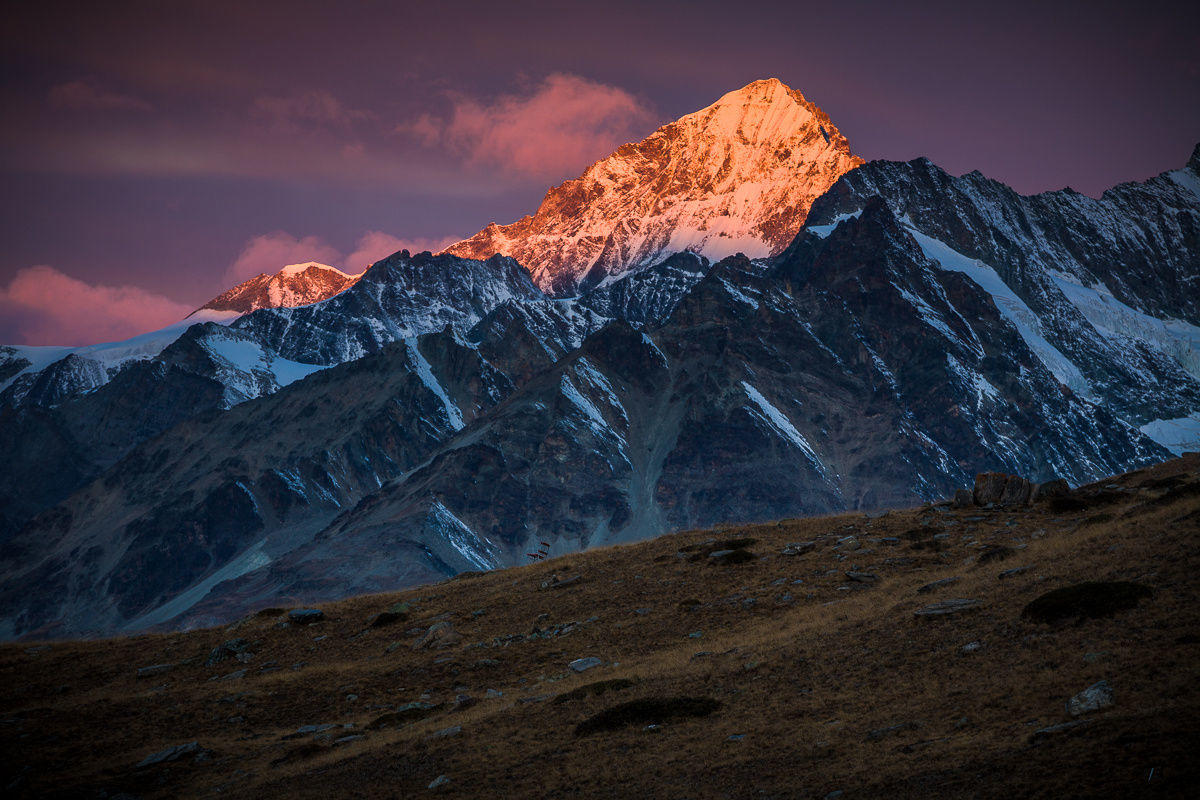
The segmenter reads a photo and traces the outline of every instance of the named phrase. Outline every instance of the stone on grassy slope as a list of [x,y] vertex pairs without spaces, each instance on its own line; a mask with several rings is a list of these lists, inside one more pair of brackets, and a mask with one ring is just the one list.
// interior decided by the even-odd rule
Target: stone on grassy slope
[[250,644],[246,639],[240,638],[235,638],[224,642],[213,649],[205,663],[205,666],[214,666],[228,659],[237,658],[242,654],[246,654]]
[[138,668],[137,673],[137,678],[142,678],[151,677],[166,673],[176,665],[169,663],[164,663]]
[[413,644],[413,649],[439,649],[453,646],[458,644],[463,640],[463,636],[453,629],[452,624],[448,621],[441,621],[431,626],[428,630],[418,641]]
[[730,565],[743,563],[751,561],[755,559],[754,554],[747,550],[740,548],[727,550],[719,550],[709,553],[708,558],[709,563],[720,565]]
[[914,612],[914,616],[929,618],[949,616],[977,608],[980,604],[979,600],[962,598],[944,600],[924,607]]
[[1047,592],[1025,606],[1022,612],[1022,617],[1035,622],[1051,623],[1071,619],[1077,620],[1108,617],[1122,611],[1136,607],[1141,600],[1151,596],[1153,592],[1149,587],[1134,582],[1124,581],[1106,582],[1090,581]]
[[1032,498],[1035,484],[1021,477],[997,472],[977,474],[972,497],[976,505],[985,506],[991,504],[1003,507],[1027,505]]
[[565,588],[580,583],[582,579],[581,575],[577,574],[569,577],[561,578],[556,573],[547,578],[540,584],[539,588],[543,590]]
[[955,576],[933,581],[923,585],[917,589],[918,593],[926,594],[953,584],[962,579],[958,576]]
[[1072,717],[1076,717],[1106,708],[1115,704],[1114,694],[1111,686],[1107,680],[1101,680],[1069,699],[1065,707]]
[[147,756],[137,764],[136,768],[141,769],[166,763],[174,762],[189,756],[199,756],[206,751],[199,745],[198,741],[192,741],[187,743],[169,747]]

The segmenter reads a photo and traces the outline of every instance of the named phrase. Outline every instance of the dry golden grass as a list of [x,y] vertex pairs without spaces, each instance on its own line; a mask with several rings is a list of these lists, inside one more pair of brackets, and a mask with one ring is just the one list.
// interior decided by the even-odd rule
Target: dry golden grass
[[[1114,480],[1123,487],[1068,511],[911,509],[872,519],[858,514],[684,533],[387,595],[361,597],[324,606],[328,619],[311,627],[276,627],[281,617],[252,617],[226,628],[98,641],[0,647],[0,781],[10,796],[271,797],[817,797],[841,789],[846,797],[1196,796],[1200,713],[1200,636],[1196,550],[1200,525],[1200,458],[1191,456]],[[1153,587],[1153,596],[1111,617],[1045,625],[1021,619],[1023,606],[1049,590],[1087,580],[1131,580]],[[721,707],[709,716],[576,736],[575,726],[596,713],[633,699],[712,697]],[[1112,683],[1117,703],[1069,730],[1035,739],[1034,731],[1068,721],[1065,700],[1102,678]],[[752,537],[753,562],[718,566],[677,556],[683,546],[736,537]],[[195,740],[212,755],[139,770],[134,765],[156,750]],[[371,720],[421,698],[441,708],[402,727],[366,729]],[[464,639],[449,649],[414,650],[410,645],[438,619],[448,619]],[[251,641],[252,661],[203,666],[211,649],[234,636]],[[939,599],[979,599],[980,607],[945,619],[919,619],[912,612]],[[566,635],[496,644],[494,639],[572,621],[583,623]],[[409,620],[368,631],[368,619],[402,599],[411,605]],[[557,702],[552,699],[588,683],[629,677],[634,685]],[[560,589],[539,589],[550,575],[582,575],[580,583]],[[607,663],[577,676],[566,664],[591,655]],[[802,556],[780,555],[785,543],[812,540],[817,547]],[[1013,548],[1006,558],[978,562],[987,544]],[[290,738],[301,725],[354,725]],[[175,663],[168,673],[138,678],[137,667]],[[834,544],[855,535],[866,551],[843,553]],[[958,582],[922,595],[919,586],[954,575]],[[846,580],[851,568],[879,576],[873,585]],[[1029,569],[1000,581],[998,573],[1024,565]],[[434,790],[425,788],[441,774],[451,782]],[[478,701],[456,709],[458,693]],[[433,735],[456,725],[457,736]]]

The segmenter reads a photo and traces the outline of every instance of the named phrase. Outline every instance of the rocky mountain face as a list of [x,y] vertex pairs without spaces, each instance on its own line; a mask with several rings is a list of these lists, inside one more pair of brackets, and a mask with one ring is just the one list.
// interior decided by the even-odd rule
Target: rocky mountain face
[[[1067,190],[1026,197],[976,172],[954,178],[923,158],[908,163],[872,162],[849,174],[813,205],[809,229],[818,231],[856,214],[875,198],[882,198],[927,256],[943,269],[960,272],[983,289],[1050,371],[1075,394],[1106,406],[1128,423],[1160,436],[1200,437],[1200,281],[1200,147],[1185,167],[1140,183],[1122,184],[1095,199]],[[947,326],[953,321],[932,310],[927,316],[930,326]]]
[[[501,304],[515,303],[546,344],[538,347],[573,348],[606,320],[583,308],[566,317],[532,285],[526,272],[508,258],[480,262],[403,251],[375,265],[354,289],[317,306],[287,309],[261,309],[230,324],[202,322],[60,357],[58,348],[9,348],[18,377],[0,397],[0,440],[13,442],[9,458],[0,462],[0,542],[35,514],[53,505],[109,467],[139,443],[200,412],[223,410],[275,391],[322,368],[378,351],[389,343],[452,325],[464,331]],[[53,350],[49,366],[29,370],[30,360],[14,360],[30,350]],[[34,490],[24,488],[31,474],[40,477]],[[92,383],[74,377],[79,374],[96,377]],[[104,370],[97,358],[115,365]],[[292,353],[304,363],[279,354]]]
[[140,443],[197,414],[220,411],[259,396],[270,394],[322,367],[291,362],[266,349],[249,335],[213,322],[194,324],[152,359],[131,359],[94,387],[71,393],[61,393],[63,370],[88,359],[72,354],[42,371],[22,401],[0,404],[0,441],[7,442],[6,457],[0,463],[0,543],[29,518],[56,503],[103,472]]
[[528,272],[512,259],[499,256],[480,261],[444,254],[435,256],[427,252],[414,255],[405,250],[373,264],[349,290],[325,302],[298,308],[267,308],[233,322],[232,327],[250,333],[282,356],[305,363],[328,365],[355,359],[380,350],[385,344],[450,326],[465,330],[505,301],[537,301],[545,297],[532,283]]
[[[926,162],[875,162],[846,175],[819,201],[793,244],[771,260],[728,257],[715,264],[686,253],[606,281],[575,299],[548,299],[515,262],[402,253],[375,266],[357,285],[333,299],[300,309],[260,310],[221,330],[256,341],[265,352],[340,364],[233,407],[196,414],[132,449],[92,481],[21,526],[0,550],[0,607],[7,637],[206,625],[276,602],[329,598],[420,583],[460,572],[520,563],[544,540],[555,554],[697,526],[901,504],[947,496],[985,469],[1077,483],[1170,456],[1159,421],[1200,412],[1200,390],[1186,359],[1187,300],[1157,307],[1154,292],[1128,306],[1080,259],[1067,263],[1073,231],[1106,202],[1020,197],[976,176],[950,177]],[[1185,287],[1197,272],[1190,237],[1200,196],[1185,194],[1195,165],[1119,192],[1139,199],[1122,236],[1160,236],[1175,258],[1172,280]],[[1055,265],[1031,257],[1004,263],[986,245],[1006,241],[998,221],[1014,216],[1047,253],[1060,241]],[[1102,317],[1061,287],[1077,285],[1109,298]],[[1012,206],[998,211],[964,189],[978,184]],[[920,197],[927,181],[943,182],[944,208]],[[1115,327],[1130,314],[1142,314],[1143,327]],[[1141,217],[1168,222],[1138,232]]]
[[330,298],[353,285],[362,275],[349,275],[336,268],[315,262],[289,265],[274,274],[263,273],[232,288],[202,306],[200,310],[227,311],[246,314],[259,309],[302,306]]
[[[399,588],[462,572],[522,563],[543,541],[556,554],[690,527],[900,505],[947,496],[984,470],[1081,483],[1200,447],[1197,292],[1200,275],[1200,157],[1183,168],[1091,199],[1066,190],[1026,198],[975,173],[953,178],[927,161],[873,162],[831,178],[827,193],[798,205],[779,195],[799,233],[760,249],[710,260],[707,237],[657,260],[671,237],[625,261],[588,261],[564,283],[531,250],[532,269],[503,254],[480,259],[402,251],[373,265],[351,286],[324,301],[292,308],[260,308],[225,325],[207,321],[176,333],[169,346],[105,371],[102,382],[83,390],[90,367],[71,354],[10,348],[0,366],[9,384],[0,407],[0,442],[12,456],[0,465],[0,636],[59,636],[189,626],[225,621],[257,607]],[[672,188],[677,165],[710,164],[718,150],[747,154],[804,115],[775,113],[788,102],[818,120],[819,151],[845,142],[782,84],[763,82],[726,97],[660,143],[682,142],[679,157],[639,161],[651,185]],[[616,195],[599,192],[575,208],[572,219],[599,218]],[[548,236],[545,258],[574,259]],[[810,158],[792,166],[809,178]]]
[[804,223],[810,204],[842,175],[862,163],[824,112],[795,90],[774,79],[757,81],[726,95],[712,105],[664,126],[639,143],[628,144],[587,169],[582,176],[551,189],[535,213],[505,227],[493,223],[472,237],[448,248],[446,252],[479,260],[498,253],[514,258],[528,269],[539,287],[554,294],[574,294],[610,276],[655,263],[675,252],[690,251],[716,260],[739,252],[762,258],[782,251]]
[[122,341],[77,347],[43,346],[0,346],[0,408],[25,405],[54,406],[97,389],[110,381],[125,368],[138,362],[150,360],[183,335],[191,325],[204,322],[228,323],[239,316],[236,312],[204,310],[193,313],[188,320]]

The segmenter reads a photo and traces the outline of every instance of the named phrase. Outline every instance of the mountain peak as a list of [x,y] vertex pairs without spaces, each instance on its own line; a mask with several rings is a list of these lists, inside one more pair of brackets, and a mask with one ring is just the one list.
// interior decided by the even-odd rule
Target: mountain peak
[[263,273],[239,284],[210,301],[197,310],[233,311],[244,314],[263,308],[293,307],[315,303],[333,296],[350,287],[359,280],[362,274],[349,275],[332,266],[310,261],[286,266],[274,274]]
[[773,102],[787,101],[789,99],[807,103],[802,94],[787,85],[777,78],[772,77],[764,79],[755,80],[739,89],[728,92],[717,101],[713,106],[748,99],[758,99]]
[[825,113],[799,92],[770,77],[725,94],[714,103],[662,127],[640,142],[624,145],[577,177],[549,190],[536,213],[509,225],[491,224],[472,237],[449,247],[447,253],[479,259],[498,253],[513,257],[528,269],[542,289],[562,294],[575,292],[606,276],[653,264],[672,253],[687,250],[717,260],[741,251],[755,259],[779,253],[798,232],[814,199],[826,191],[841,175],[862,163]]
[[292,276],[301,274],[311,269],[328,271],[347,278],[354,277],[332,266],[312,261],[288,265],[282,268],[276,275],[279,276]]

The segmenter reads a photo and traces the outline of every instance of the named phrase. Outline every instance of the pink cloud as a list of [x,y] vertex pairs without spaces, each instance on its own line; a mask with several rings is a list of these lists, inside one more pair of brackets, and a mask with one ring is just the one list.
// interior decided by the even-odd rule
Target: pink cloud
[[120,340],[145,332],[158,329],[183,319],[194,308],[138,287],[93,285],[69,276],[50,266],[40,265],[19,270],[7,287],[0,287],[0,317],[6,318],[5,330],[15,333],[19,344],[81,345]]
[[625,90],[567,74],[551,74],[529,94],[502,96],[489,104],[464,96],[453,97],[454,107],[449,120],[423,115],[414,122],[397,128],[429,146],[444,145],[465,155],[470,162],[498,164],[508,171],[541,178],[555,178],[578,171],[614,150],[617,146],[643,136],[654,115],[644,104]]
[[459,241],[461,237],[452,236],[439,238],[401,238],[379,231],[369,231],[359,239],[354,251],[343,260],[345,272],[357,273],[375,262],[401,250],[407,249],[412,253],[422,252],[427,250],[436,253]]
[[272,274],[279,271],[284,266],[311,261],[332,265],[341,264],[342,254],[316,236],[307,236],[298,239],[283,231],[276,231],[250,239],[226,272],[226,280],[231,286],[263,273]]
[[48,95],[48,102],[55,107],[76,110],[119,110],[142,111],[150,110],[151,106],[145,101],[136,97],[106,90],[89,81],[72,81],[52,87]]

